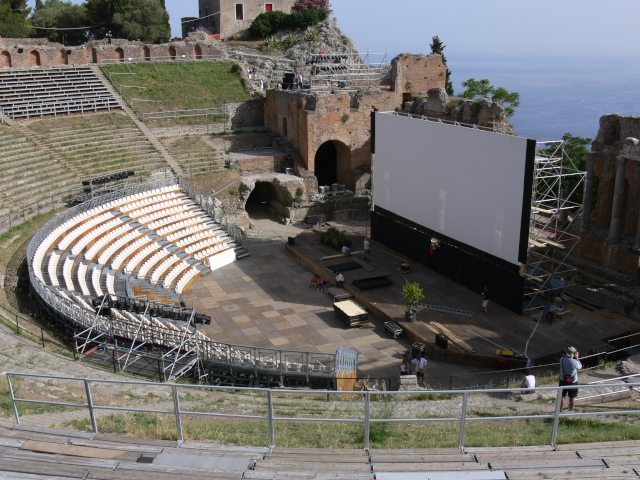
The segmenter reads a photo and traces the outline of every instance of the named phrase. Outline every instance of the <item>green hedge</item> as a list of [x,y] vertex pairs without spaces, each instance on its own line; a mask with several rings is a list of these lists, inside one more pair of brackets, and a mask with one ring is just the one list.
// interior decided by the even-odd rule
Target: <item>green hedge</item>
[[269,36],[280,30],[285,30],[306,29],[308,26],[315,25],[326,19],[328,15],[325,10],[310,9],[303,12],[293,12],[289,14],[279,11],[272,11],[259,14],[251,24],[250,29],[251,34],[260,38],[264,38]]

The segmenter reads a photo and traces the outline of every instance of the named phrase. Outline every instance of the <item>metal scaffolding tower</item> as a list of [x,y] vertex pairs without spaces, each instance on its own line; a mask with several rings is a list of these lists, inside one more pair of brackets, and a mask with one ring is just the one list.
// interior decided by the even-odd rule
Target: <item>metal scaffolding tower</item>
[[571,158],[565,153],[563,140],[554,141],[538,141],[536,149],[529,234],[529,244],[527,264],[522,266],[525,283],[523,313],[543,308],[545,304],[563,296],[566,288],[573,285],[577,271],[577,260],[579,256],[580,234],[578,228],[570,228],[573,221],[582,215],[582,204],[575,200],[576,196],[582,189],[586,173],[577,169]]

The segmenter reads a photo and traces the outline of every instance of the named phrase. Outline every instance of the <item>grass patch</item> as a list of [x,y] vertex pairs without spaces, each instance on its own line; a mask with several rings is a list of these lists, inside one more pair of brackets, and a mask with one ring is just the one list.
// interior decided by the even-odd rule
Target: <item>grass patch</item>
[[[364,425],[355,423],[333,423],[277,421],[275,425],[276,445],[280,447],[301,448],[362,448],[364,439]],[[370,444],[372,448],[454,448],[458,446],[459,426],[457,422],[434,422],[425,423],[380,423],[371,425]],[[477,447],[500,447],[549,444],[551,439],[552,420],[486,421],[469,423],[466,430],[465,445]],[[268,445],[268,423],[262,420],[239,420],[183,415],[182,422],[185,441],[206,441],[225,444],[256,446]],[[177,436],[174,418],[170,415],[133,413],[122,415],[113,414],[98,419],[99,432],[145,438],[176,440]],[[582,443],[616,441],[637,439],[637,426],[619,422],[609,423],[591,419],[561,419],[558,434],[558,443]],[[90,429],[83,420],[73,420],[67,423],[80,430]]]
[[[101,67],[109,79],[109,73],[127,73],[132,72],[137,75],[113,75],[113,82],[142,88],[123,88],[131,97],[146,100],[153,100],[161,103],[145,102],[134,102],[133,107],[140,113],[163,111],[222,107],[229,102],[247,102],[251,97],[238,72],[230,62],[188,62],[186,63],[170,63],[162,64],[142,63],[126,65],[111,65]],[[201,123],[200,117],[191,117],[177,120],[181,123]],[[202,118],[210,123],[214,120]]]

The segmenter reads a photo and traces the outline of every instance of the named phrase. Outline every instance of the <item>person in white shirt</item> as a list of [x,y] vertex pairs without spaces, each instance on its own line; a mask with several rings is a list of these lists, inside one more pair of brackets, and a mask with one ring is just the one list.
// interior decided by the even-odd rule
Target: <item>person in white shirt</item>
[[364,258],[365,260],[369,260],[369,256],[371,247],[369,238],[367,237],[365,237],[364,242]]
[[532,389],[536,387],[536,379],[532,372],[532,368],[527,368],[526,372],[521,384],[521,388]]
[[426,370],[427,361],[419,352],[416,358],[412,359],[411,363],[412,365],[412,371],[414,375],[416,375],[419,384],[424,384],[424,377]]
[[342,248],[342,254],[346,256],[349,256],[351,254],[351,250],[347,245],[343,245]]
[[338,287],[342,287],[344,283],[344,279],[343,275],[339,272],[336,272],[336,275],[334,284]]

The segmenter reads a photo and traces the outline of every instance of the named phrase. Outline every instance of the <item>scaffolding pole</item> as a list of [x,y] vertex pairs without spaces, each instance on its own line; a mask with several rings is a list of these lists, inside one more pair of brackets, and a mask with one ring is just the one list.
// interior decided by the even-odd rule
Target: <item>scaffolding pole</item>
[[564,149],[564,141],[559,140],[537,141],[536,146],[529,232],[529,244],[527,260],[522,273],[525,279],[525,289],[523,303],[523,314],[543,308],[545,304],[563,295],[566,288],[574,285],[580,246],[580,236],[579,229],[571,228],[573,221],[582,215],[582,204],[571,199],[581,188],[587,173],[577,169],[575,165]]

